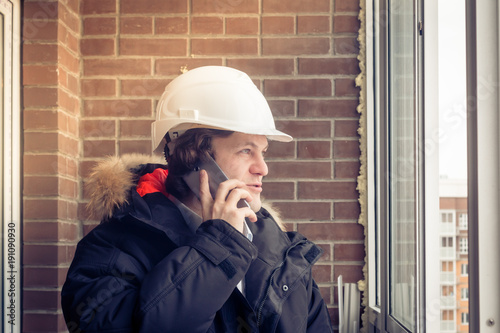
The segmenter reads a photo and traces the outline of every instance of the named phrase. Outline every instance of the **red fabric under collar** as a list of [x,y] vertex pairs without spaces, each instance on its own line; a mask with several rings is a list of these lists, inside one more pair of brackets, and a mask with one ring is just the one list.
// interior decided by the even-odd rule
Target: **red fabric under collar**
[[137,193],[142,197],[149,193],[153,193],[160,192],[167,196],[168,196],[165,187],[165,182],[168,175],[168,170],[159,168],[150,173],[146,174],[140,178],[136,188]]

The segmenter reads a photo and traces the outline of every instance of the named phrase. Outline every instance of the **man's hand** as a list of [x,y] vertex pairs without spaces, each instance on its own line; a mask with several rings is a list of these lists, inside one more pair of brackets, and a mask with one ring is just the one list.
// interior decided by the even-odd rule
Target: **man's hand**
[[245,183],[235,179],[228,180],[220,184],[217,190],[215,198],[212,198],[209,188],[208,174],[205,170],[201,170],[200,175],[200,199],[202,207],[202,218],[204,222],[211,219],[221,219],[231,224],[234,228],[243,233],[244,227],[244,218],[246,217],[252,222],[257,222],[257,215],[248,207],[238,208],[237,205],[239,200],[243,199],[249,202],[253,199],[248,191],[244,189]]

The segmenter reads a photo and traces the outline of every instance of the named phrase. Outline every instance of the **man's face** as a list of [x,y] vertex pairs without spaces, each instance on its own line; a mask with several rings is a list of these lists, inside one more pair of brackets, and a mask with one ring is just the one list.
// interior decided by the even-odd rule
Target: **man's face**
[[237,179],[246,183],[246,189],[251,195],[253,200],[249,203],[253,211],[257,212],[261,207],[261,200],[260,195],[263,190],[262,183],[262,178],[268,174],[268,167],[264,160],[264,155],[268,147],[268,142],[266,136],[260,135],[253,135],[236,132],[225,138],[218,137],[212,139],[212,146],[217,163],[229,179]]

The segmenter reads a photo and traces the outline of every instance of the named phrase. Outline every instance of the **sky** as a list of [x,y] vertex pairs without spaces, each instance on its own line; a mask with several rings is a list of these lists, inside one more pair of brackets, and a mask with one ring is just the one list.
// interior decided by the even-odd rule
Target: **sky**
[[439,30],[438,38],[439,44],[439,71],[438,76],[439,98],[439,147],[440,175],[452,179],[467,179],[466,136],[466,70],[465,47],[465,0],[439,0],[438,6],[439,10],[438,14]]

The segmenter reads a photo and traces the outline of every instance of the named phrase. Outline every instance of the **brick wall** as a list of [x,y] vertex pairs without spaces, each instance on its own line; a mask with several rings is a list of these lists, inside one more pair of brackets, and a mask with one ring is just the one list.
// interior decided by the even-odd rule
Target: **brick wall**
[[295,137],[292,143],[275,143],[271,145],[268,161],[270,173],[265,186],[266,198],[279,208],[290,230],[298,230],[321,246],[326,252],[314,269],[315,277],[329,306],[333,321],[337,322],[335,280],[340,273],[348,283],[361,279],[364,254],[363,229],[357,223],[359,212],[356,187],[359,164],[357,97],[359,93],[353,82],[359,71],[357,58],[358,0],[273,1],[263,0],[143,0],[55,0],[53,1],[24,1],[23,64],[24,116],[24,332],[52,332],[65,330],[59,303],[59,292],[78,240],[98,222],[88,220],[84,208],[87,198],[83,190],[84,179],[93,165],[107,156],[137,152],[150,154],[150,125],[158,98],[165,86],[185,68],[190,69],[204,65],[227,65],[247,72],[269,100],[277,121],[277,127]]

